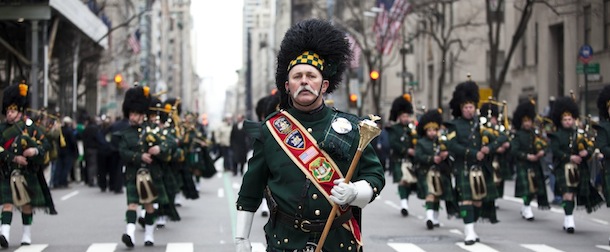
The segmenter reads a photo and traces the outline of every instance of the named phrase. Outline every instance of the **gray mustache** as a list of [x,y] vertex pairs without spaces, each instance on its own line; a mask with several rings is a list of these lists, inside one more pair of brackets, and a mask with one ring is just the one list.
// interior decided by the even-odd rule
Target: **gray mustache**
[[307,85],[305,86],[299,86],[299,88],[293,94],[293,98],[297,99],[296,98],[300,92],[305,90],[310,92],[316,96],[319,96],[319,92],[318,91],[313,89],[311,86]]

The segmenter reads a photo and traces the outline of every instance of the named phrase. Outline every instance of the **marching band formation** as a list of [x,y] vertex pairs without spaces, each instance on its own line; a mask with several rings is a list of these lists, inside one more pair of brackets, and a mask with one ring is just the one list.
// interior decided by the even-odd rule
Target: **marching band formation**
[[[211,178],[216,172],[208,148],[210,143],[196,122],[195,116],[189,113],[181,120],[181,112],[180,99],[170,98],[163,102],[159,100],[159,95],[151,94],[148,87],[135,85],[126,92],[122,109],[125,117],[129,119],[129,127],[117,132],[115,136],[119,141],[118,152],[125,165],[124,175],[127,200],[126,223],[126,231],[120,239],[128,247],[134,247],[135,241],[136,221],[144,228],[144,246],[154,246],[154,230],[159,227],[163,227],[168,220],[179,222],[180,218],[176,206],[182,198],[191,199],[200,198],[193,178]],[[23,230],[21,245],[28,245],[32,243],[31,228],[34,213],[38,210],[53,215],[57,214],[43,171],[55,157],[60,146],[66,146],[61,132],[54,138],[53,116],[44,112],[28,109],[28,86],[24,83],[4,88],[2,110],[6,120],[0,124],[0,143],[0,200],[2,204],[0,238],[0,245],[3,249],[8,247],[13,214],[15,209],[21,212]],[[26,116],[26,111],[33,111],[32,116]],[[139,215],[138,206],[143,206]]]
[[[566,233],[573,234],[576,229],[573,213],[575,209],[582,209],[590,213],[601,207],[605,200],[608,207],[610,177],[604,157],[610,154],[610,86],[606,86],[598,96],[599,122],[580,116],[578,107],[573,95],[556,99],[547,118],[536,113],[535,101],[530,99],[518,105],[510,121],[506,103],[497,102],[491,97],[481,101],[477,84],[469,80],[456,86],[450,104],[452,120],[443,122],[442,111],[436,108],[425,111],[417,118],[411,104],[411,96],[407,94],[397,97],[392,106],[389,119],[395,123],[385,129],[391,134],[391,171],[401,199],[401,215],[408,216],[407,197],[416,187],[418,198],[424,199],[426,212],[425,225],[429,230],[439,227],[439,201],[444,199],[448,218],[462,218],[464,225],[464,245],[471,245],[481,240],[475,229],[475,224],[486,221],[492,224],[500,222],[496,213],[495,200],[504,196],[504,180],[515,178],[515,197],[522,199],[521,217],[527,221],[535,221],[531,203],[535,201],[539,210],[550,210],[549,195],[559,196],[565,216],[562,226]],[[551,184],[551,192],[547,192],[546,180],[549,174],[545,173],[543,165],[550,165],[555,182]],[[545,158],[552,160],[549,164],[544,163]],[[602,169],[591,169],[590,166],[597,166]]]

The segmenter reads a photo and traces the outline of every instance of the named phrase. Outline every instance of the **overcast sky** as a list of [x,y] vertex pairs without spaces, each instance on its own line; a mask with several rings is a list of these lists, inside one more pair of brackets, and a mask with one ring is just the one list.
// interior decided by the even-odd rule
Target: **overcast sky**
[[237,82],[236,70],[240,69],[242,65],[242,36],[243,0],[224,0],[220,1],[194,0],[191,3],[191,12],[193,20],[193,41],[194,57],[197,74],[204,80],[200,89],[205,91],[207,97],[201,97],[206,103],[207,111],[200,111],[207,114],[212,126],[220,121],[223,112],[221,107],[224,103],[225,91],[226,86],[235,86]]

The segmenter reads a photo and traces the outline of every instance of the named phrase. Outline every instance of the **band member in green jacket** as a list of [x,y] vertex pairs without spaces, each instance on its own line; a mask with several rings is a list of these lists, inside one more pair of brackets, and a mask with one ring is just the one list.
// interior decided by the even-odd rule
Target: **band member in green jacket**
[[593,152],[593,144],[579,131],[576,121],[579,117],[579,110],[573,98],[569,97],[563,97],[556,100],[551,113],[551,117],[557,129],[555,133],[549,134],[554,163],[557,164],[554,169],[554,174],[556,178],[556,182],[554,190],[556,195],[562,195],[563,199],[563,205],[565,216],[563,225],[563,229],[570,234],[575,232],[575,225],[573,213],[575,204],[586,209],[589,213],[599,208],[603,200],[597,191],[590,183],[591,174],[587,162]]
[[363,148],[361,157],[350,182],[344,183],[343,179],[357,150],[359,139],[358,117],[325,106],[323,95],[334,91],[340,83],[351,54],[345,33],[326,21],[313,19],[299,22],[287,31],[281,45],[277,60],[276,83],[281,96],[280,111],[269,115],[261,128],[261,134],[254,141],[254,152],[244,177],[237,201],[236,242],[237,251],[251,251],[249,237],[254,214],[261,202],[265,191],[270,205],[269,220],[264,228],[267,240],[267,251],[314,251],[332,209],[335,204],[341,205],[338,216],[332,216],[334,220],[322,251],[360,251],[362,244],[359,221],[362,209],[381,192],[385,181],[383,168],[370,144]]
[[[610,207],[610,183],[610,163],[605,162],[606,157],[610,157],[610,115],[609,117],[610,109],[610,85],[606,85],[599,94],[597,102],[597,106],[599,111],[599,124],[593,125],[596,131],[595,146],[601,152],[596,159],[602,162],[603,169],[601,169],[602,189],[602,193],[606,201],[606,206]],[[609,239],[609,245],[610,243],[610,237]]]
[[518,105],[513,115],[513,125],[516,130],[514,137],[511,142],[511,153],[515,161],[516,168],[515,193],[515,197],[520,197],[523,201],[523,205],[521,211],[522,218],[530,221],[534,221],[534,215],[530,205],[531,200],[537,200],[539,210],[549,210],[550,206],[548,201],[545,180],[540,159],[544,157],[547,144],[545,140],[540,136],[534,126],[537,115],[535,106],[532,101],[526,101]]
[[390,166],[392,167],[393,182],[398,184],[398,191],[400,199],[401,213],[405,217],[409,215],[408,208],[408,198],[411,193],[417,191],[417,177],[413,165],[413,157],[415,153],[415,146],[417,134],[412,117],[414,111],[411,102],[411,97],[408,93],[396,98],[393,102],[391,107],[389,120],[396,122],[392,126],[388,128],[388,132],[390,144],[391,154]]
[[465,242],[466,245],[473,245],[479,238],[474,229],[474,224],[478,219],[481,213],[482,202],[485,198],[487,193],[486,182],[483,170],[483,163],[485,158],[490,152],[490,148],[484,145],[482,141],[479,119],[477,116],[477,109],[476,105],[479,101],[479,90],[477,84],[471,81],[467,81],[459,84],[454,91],[450,106],[454,119],[446,124],[448,132],[447,137],[447,148],[451,154],[455,159],[453,167],[461,216],[464,224]]
[[126,232],[122,236],[121,240],[128,247],[133,247],[135,239],[135,225],[138,205],[143,205],[146,211],[145,223],[144,246],[154,246],[155,210],[152,203],[163,204],[170,204],[163,181],[164,171],[161,165],[162,160],[169,160],[169,150],[167,143],[161,140],[158,133],[158,129],[153,122],[146,121],[146,117],[151,101],[151,95],[147,86],[135,86],[126,91],[122,107],[124,116],[129,119],[130,126],[120,132],[119,151],[121,158],[125,164],[125,181],[127,201],[126,222],[127,220]]
[[41,184],[47,182],[39,180],[38,175],[45,158],[45,154],[51,147],[44,134],[44,130],[40,128],[30,119],[23,119],[28,103],[28,86],[24,83],[16,85],[11,85],[5,88],[3,93],[2,112],[6,118],[5,122],[0,123],[1,140],[0,155],[0,202],[2,206],[0,234],[0,247],[5,248],[9,246],[11,222],[14,208],[20,210],[23,227],[23,234],[21,240],[21,245],[31,245],[31,226],[33,222],[33,214],[35,209],[41,209],[48,213],[52,202],[45,198],[45,194],[50,195],[46,186]]
[[418,181],[418,198],[425,199],[426,217],[426,225],[429,230],[440,226],[439,217],[440,199],[448,201],[455,201],[451,181],[451,168],[449,162],[447,164],[448,152],[444,142],[444,136],[439,135],[442,123],[442,114],[438,109],[429,111],[422,115],[417,126],[418,140],[415,147],[415,166],[417,167]]

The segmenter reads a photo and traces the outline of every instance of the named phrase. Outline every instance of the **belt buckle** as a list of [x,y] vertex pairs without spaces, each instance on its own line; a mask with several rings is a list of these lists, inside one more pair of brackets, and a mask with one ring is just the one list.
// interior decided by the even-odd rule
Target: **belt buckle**
[[311,232],[311,230],[304,228],[304,224],[308,224],[311,225],[311,222],[307,220],[302,220],[300,224],[300,228],[303,232],[307,233]]

